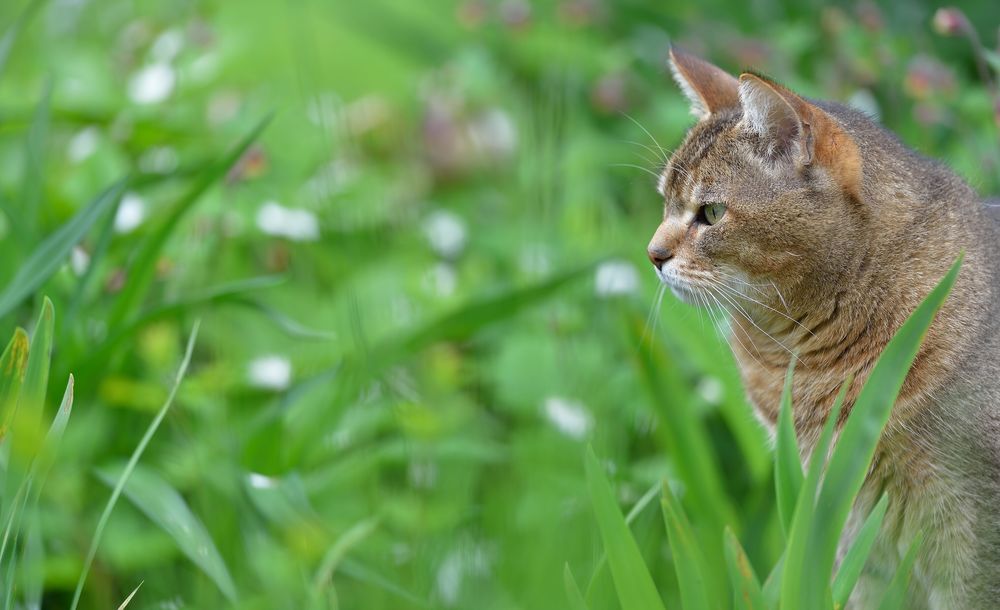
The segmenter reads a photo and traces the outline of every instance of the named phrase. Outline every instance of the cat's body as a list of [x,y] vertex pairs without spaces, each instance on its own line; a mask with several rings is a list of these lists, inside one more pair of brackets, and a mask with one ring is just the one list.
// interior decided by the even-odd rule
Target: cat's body
[[990,208],[973,189],[942,165],[914,153],[860,112],[836,104],[807,101],[754,74],[736,79],[691,56],[673,54],[675,74],[701,117],[666,166],[660,186],[667,203],[663,221],[649,247],[658,274],[685,300],[712,299],[733,313],[731,342],[749,396],[763,422],[774,426],[784,374],[794,351],[797,355],[793,389],[795,426],[806,453],[812,448],[844,378],[856,376],[845,403],[845,415],[888,340],[964,250],[965,260],[953,292],[936,318],[899,396],[849,525],[846,543],[884,490],[893,499],[871,566],[851,602],[855,608],[870,608],[869,591],[880,592],[916,533],[923,532],[924,546],[916,567],[908,608],[976,610],[1000,606],[1000,222],[1000,208]]

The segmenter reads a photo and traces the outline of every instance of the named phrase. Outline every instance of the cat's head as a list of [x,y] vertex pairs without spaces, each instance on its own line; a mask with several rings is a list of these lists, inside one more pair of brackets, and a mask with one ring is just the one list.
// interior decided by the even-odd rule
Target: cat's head
[[756,74],[744,73],[738,79],[715,66],[675,48],[671,50],[671,68],[698,119],[663,170],[657,187],[664,199],[664,216],[647,249],[660,279],[686,302],[704,302],[706,294],[727,295],[722,285],[752,296],[752,286],[770,285],[794,287],[806,279],[832,278],[842,270],[866,221],[862,201],[862,169],[859,148],[835,114],[836,106],[807,101],[784,87]]

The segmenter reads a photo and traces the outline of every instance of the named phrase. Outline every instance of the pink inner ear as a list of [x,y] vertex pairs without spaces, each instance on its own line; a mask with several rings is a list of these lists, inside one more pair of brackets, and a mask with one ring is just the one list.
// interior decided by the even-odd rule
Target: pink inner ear
[[723,70],[712,64],[672,46],[670,50],[671,66],[675,78],[692,104],[694,113],[703,117],[727,108],[738,108],[740,103],[738,80]]

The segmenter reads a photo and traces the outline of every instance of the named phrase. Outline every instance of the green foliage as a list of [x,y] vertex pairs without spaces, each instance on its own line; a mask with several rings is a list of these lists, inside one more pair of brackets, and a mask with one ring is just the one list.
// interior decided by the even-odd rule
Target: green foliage
[[[889,500],[884,494],[860,528],[834,577],[833,566],[849,512],[854,506],[888,417],[925,334],[956,281],[962,261],[962,255],[895,334],[879,358],[846,419],[831,452],[830,445],[851,380],[844,382],[811,455],[808,470],[803,480],[794,430],[790,425],[792,410],[791,388],[792,366],[787,373],[779,419],[776,487],[777,501],[789,503],[785,550],[773,574],[780,574],[780,592],[777,584],[762,588],[736,536],[727,528],[725,534],[725,548],[734,608],[828,608],[842,608],[862,573],[885,516]],[[659,607],[663,603],[651,582],[625,521],[615,509],[612,492],[591,451],[586,460],[589,486],[602,534],[614,568],[617,554],[619,571],[641,579],[625,588],[625,577],[615,577],[622,608]],[[669,486],[663,485],[663,507],[672,558],[680,592],[681,608],[695,610],[724,607],[726,602],[713,598],[725,589],[711,582],[713,572],[702,551],[714,542],[714,538],[699,538]],[[922,539],[922,534],[914,539],[883,595],[879,609],[904,608],[910,576]],[[646,606],[636,606],[635,591],[641,591]],[[799,488],[796,496],[789,493],[793,487]]]
[[[972,44],[931,34],[932,5],[887,3],[857,10],[797,2],[710,0],[679,9],[661,2],[402,0],[279,3],[170,0],[59,2],[11,0],[0,5],[0,336],[13,337],[0,357],[0,607],[159,608],[556,608],[617,608],[621,578],[639,579],[647,602],[774,607],[782,595],[808,595],[787,579],[829,546],[828,517],[798,499],[824,490],[820,467],[803,474],[787,418],[778,426],[777,462],[747,403],[731,353],[702,313],[657,292],[642,250],[662,211],[650,175],[691,124],[687,103],[663,71],[667,45],[677,41],[734,71],[751,64],[807,94],[862,103],[911,146],[949,163],[986,192],[1000,187],[991,95],[978,74]],[[837,604],[847,599],[891,498],[878,504],[828,588]],[[993,43],[989,4],[965,7],[985,47]],[[586,472],[577,458],[589,443],[602,458],[602,470]],[[853,474],[871,437],[865,432],[844,472]],[[596,527],[589,492],[603,492],[602,526]],[[681,554],[697,581],[677,578],[673,565]],[[656,511],[665,477],[677,495]],[[197,350],[186,342],[195,320],[202,320]],[[190,363],[182,386],[171,385],[181,360]],[[605,465],[616,492],[600,486]],[[647,574],[622,576],[622,562]],[[848,494],[857,480],[838,479]]]

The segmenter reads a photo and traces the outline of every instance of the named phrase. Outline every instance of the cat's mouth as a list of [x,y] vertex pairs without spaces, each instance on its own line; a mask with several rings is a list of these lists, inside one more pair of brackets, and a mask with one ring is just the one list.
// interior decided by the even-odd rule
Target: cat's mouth
[[699,294],[699,287],[689,280],[682,277],[676,270],[664,265],[661,267],[654,267],[656,273],[661,282],[667,285],[675,297],[689,305],[702,306],[703,302]]

